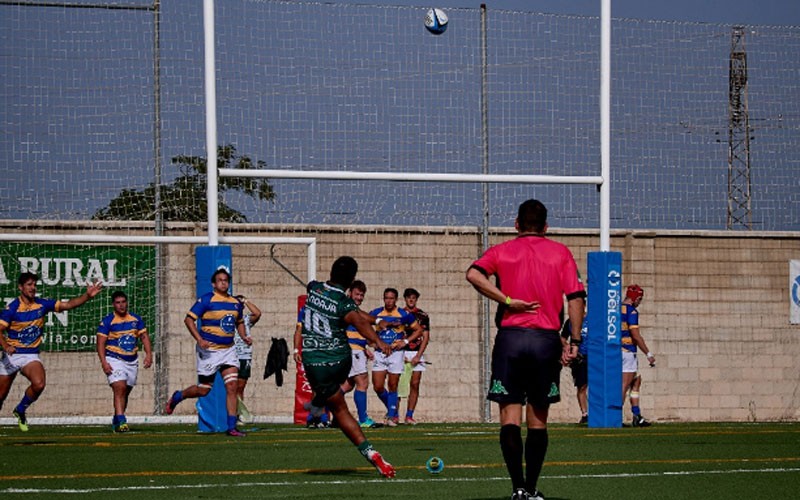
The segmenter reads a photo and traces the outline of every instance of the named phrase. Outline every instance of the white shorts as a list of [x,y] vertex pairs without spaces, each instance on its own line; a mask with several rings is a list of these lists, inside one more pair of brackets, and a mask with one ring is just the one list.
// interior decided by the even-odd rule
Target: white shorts
[[352,355],[352,364],[351,369],[349,373],[348,378],[367,373],[367,357],[365,351],[361,350],[352,350],[351,357]]
[[8,354],[3,352],[0,361],[0,375],[4,375],[6,376],[15,374],[28,364],[32,362],[37,362],[41,363],[38,353],[26,354]]
[[403,373],[404,363],[403,351],[392,352],[389,356],[387,356],[376,350],[373,366],[373,372],[387,371],[392,374],[399,374]]
[[113,371],[107,377],[109,385],[119,381],[125,381],[127,386],[132,387],[136,385],[138,373],[138,359],[133,361],[126,361],[110,356],[106,358]]
[[634,373],[638,371],[638,363],[635,352],[631,352],[623,349],[622,352],[622,373]]
[[[423,354],[420,360],[420,363],[413,367],[412,372],[422,372],[426,371],[425,359]],[[410,363],[411,361],[418,353],[417,351],[404,351],[404,358],[405,362]]]
[[196,345],[196,367],[198,376],[209,376],[213,375],[224,366],[235,367],[238,371],[239,362],[236,350],[232,347],[221,350],[205,350]]

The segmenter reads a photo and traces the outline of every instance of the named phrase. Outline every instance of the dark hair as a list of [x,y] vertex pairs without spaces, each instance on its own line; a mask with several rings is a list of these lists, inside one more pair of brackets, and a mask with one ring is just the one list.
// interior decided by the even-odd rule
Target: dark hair
[[38,281],[38,277],[39,276],[34,273],[30,272],[24,272],[19,275],[18,281],[18,285],[23,285],[27,282],[31,280],[35,281],[34,282]]
[[121,297],[127,300],[128,298],[125,292],[119,290],[112,293],[112,302]]
[[221,274],[225,274],[230,281],[231,276],[229,272],[224,268],[219,268],[212,274],[211,279],[211,283],[215,283],[217,275]]
[[396,299],[399,295],[399,293],[397,289],[389,287],[384,290],[383,295],[385,296],[386,293],[393,293],[395,296]]
[[543,203],[533,198],[522,203],[519,207],[517,219],[518,228],[520,232],[531,232],[542,233],[545,229],[547,222],[547,210]]
[[347,256],[342,256],[337,258],[332,265],[330,273],[330,281],[346,288],[350,287],[354,280],[358,270],[358,264],[354,258]]
[[403,297],[406,298],[412,296],[417,296],[415,297],[419,298],[420,294],[416,289],[412,288],[407,288],[404,290]]
[[358,290],[364,293],[366,293],[367,289],[366,285],[363,281],[359,280],[354,280],[350,286],[351,291],[352,290]]

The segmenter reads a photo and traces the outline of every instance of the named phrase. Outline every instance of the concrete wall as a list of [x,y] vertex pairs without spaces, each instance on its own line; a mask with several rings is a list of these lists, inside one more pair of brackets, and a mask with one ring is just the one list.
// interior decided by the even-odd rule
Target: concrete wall
[[[788,260],[800,258],[800,235],[793,233],[669,232],[614,232],[611,249],[623,252],[624,286],[635,281],[646,290],[640,310],[641,331],[658,359],[656,368],[643,367],[642,406],[644,415],[655,421],[732,421],[799,420],[800,412],[800,326],[789,324]],[[431,342],[426,355],[431,364],[424,376],[416,417],[421,421],[478,421],[484,416],[482,318],[479,296],[465,281],[464,272],[480,252],[480,233],[473,228],[314,227],[294,228],[249,225],[237,227],[238,235],[317,237],[318,278],[326,278],[331,261],[339,255],[353,255],[360,263],[359,277],[369,285],[364,308],[380,307],[383,288],[415,287],[421,292],[419,306],[430,313],[432,326]],[[268,245],[234,245],[234,287],[260,306],[265,316],[252,332],[255,336],[254,373],[246,392],[247,405],[255,415],[289,421],[293,410],[294,368],[292,360],[283,387],[276,387],[275,378],[261,379],[271,338],[283,337],[290,343],[296,319],[296,301],[305,289],[273,260]],[[194,344],[182,321],[194,298],[194,258],[192,245],[167,245],[164,309],[167,328],[158,335],[165,344],[165,395],[195,382]],[[48,374],[48,389],[31,410],[31,416],[111,415],[111,395],[94,354],[44,353],[43,357]],[[586,269],[587,253],[600,245],[596,231],[552,230],[549,236],[570,246],[583,273]],[[129,415],[152,415],[155,407],[154,370],[141,370],[139,384],[131,396]],[[562,372],[563,401],[551,409],[551,421],[577,421],[580,415],[568,369]],[[277,245],[273,256],[305,281],[307,277],[305,246]],[[9,413],[27,384],[21,377],[16,382],[2,413]],[[379,420],[385,411],[372,393],[369,400],[370,416]],[[499,230],[491,235],[493,244],[512,237],[513,231]],[[194,413],[194,404],[181,404],[176,413],[187,416]],[[176,228],[170,234],[189,234],[198,228]]]

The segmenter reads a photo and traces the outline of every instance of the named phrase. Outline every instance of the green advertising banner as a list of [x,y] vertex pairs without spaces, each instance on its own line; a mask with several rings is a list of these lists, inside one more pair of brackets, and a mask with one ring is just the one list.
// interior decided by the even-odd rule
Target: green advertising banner
[[66,300],[84,293],[88,284],[98,281],[104,283],[104,289],[99,295],[79,308],[58,313],[50,312],[45,321],[42,350],[50,352],[81,351],[94,351],[96,344],[96,329],[101,319],[112,311],[111,296],[114,291],[121,290],[128,295],[130,311],[144,317],[152,341],[155,335],[155,308],[156,286],[155,248],[151,246],[107,246],[0,242],[0,289],[3,309],[10,302],[19,296],[17,280],[21,272],[32,272],[38,275],[37,296],[59,300]]

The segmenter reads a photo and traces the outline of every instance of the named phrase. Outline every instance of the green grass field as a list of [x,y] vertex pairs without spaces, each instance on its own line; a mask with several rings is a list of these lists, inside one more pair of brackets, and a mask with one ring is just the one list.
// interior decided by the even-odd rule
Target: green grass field
[[[4,498],[104,498],[125,499],[168,498],[332,498],[509,499],[511,486],[499,451],[497,424],[426,424],[368,430],[368,438],[383,455],[399,469],[396,479],[381,479],[337,429],[307,429],[283,425],[260,425],[251,429],[246,438],[198,434],[192,425],[134,425],[131,434],[113,435],[107,427],[72,427],[38,426],[23,434],[14,426],[0,427],[0,495]],[[708,499],[729,498],[800,499],[800,424],[663,424],[644,429],[591,429],[570,425],[551,425],[548,455],[539,485],[548,499]],[[434,476],[425,470],[424,462],[434,454],[446,463],[443,473]]]

